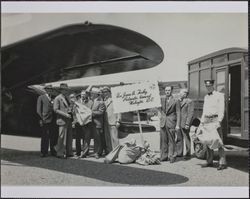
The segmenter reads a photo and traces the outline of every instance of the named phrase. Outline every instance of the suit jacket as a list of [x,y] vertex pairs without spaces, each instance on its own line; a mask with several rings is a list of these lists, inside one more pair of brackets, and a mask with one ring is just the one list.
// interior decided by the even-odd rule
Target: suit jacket
[[93,102],[92,109],[92,114],[93,120],[92,120],[94,123],[97,129],[98,128],[103,128],[104,117],[104,113],[106,108],[105,107],[104,101],[101,99],[96,98]]
[[105,121],[110,125],[116,125],[116,122],[119,121],[120,117],[120,114],[114,113],[113,104],[112,98],[107,98],[109,99],[105,100],[106,111],[105,114]]
[[192,121],[194,113],[194,104],[192,100],[188,98],[186,98],[181,101],[180,100],[181,112],[181,128],[184,128],[186,124],[187,125],[191,126]]
[[162,127],[166,126],[166,128],[173,129],[177,126],[180,126],[180,103],[178,99],[176,99],[172,96],[171,95],[169,102],[167,102],[166,98],[167,97],[161,98],[161,105],[162,105],[160,109],[160,127]]
[[66,116],[64,115],[68,114],[69,109],[69,107],[70,109],[69,104],[65,98],[62,94],[60,94],[54,99],[54,103],[53,108],[55,112],[57,115],[57,119],[56,121],[57,125],[62,126],[60,125],[65,125],[66,123],[70,121],[70,119],[66,118]]
[[44,95],[39,96],[37,102],[37,112],[41,119],[42,119],[43,123],[48,123],[52,122],[53,116],[53,107],[52,100],[48,98],[48,96],[44,94]]

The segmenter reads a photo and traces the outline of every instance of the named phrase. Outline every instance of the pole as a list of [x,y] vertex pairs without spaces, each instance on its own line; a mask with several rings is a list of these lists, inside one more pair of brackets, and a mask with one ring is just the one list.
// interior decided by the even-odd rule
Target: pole
[[137,112],[139,127],[141,140],[142,146],[143,148],[144,146],[144,142],[142,130],[140,118],[139,109]]

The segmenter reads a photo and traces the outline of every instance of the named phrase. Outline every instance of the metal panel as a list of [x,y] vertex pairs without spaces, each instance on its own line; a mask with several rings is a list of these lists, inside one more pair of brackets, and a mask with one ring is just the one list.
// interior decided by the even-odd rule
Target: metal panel
[[241,85],[242,89],[241,96],[241,115],[242,119],[241,123],[242,127],[242,134],[241,134],[243,139],[249,139],[249,106],[248,102],[249,98],[248,89],[248,85],[249,81],[248,76],[248,58],[246,55],[245,59],[246,60],[242,59],[241,64]]
[[[229,131],[228,120],[228,67],[224,67],[226,66],[220,68],[216,68],[215,75],[215,87],[217,91],[224,93],[225,97],[225,109],[224,118],[222,124],[222,129],[223,139],[224,141],[227,136]],[[224,79],[224,83],[223,81]]]

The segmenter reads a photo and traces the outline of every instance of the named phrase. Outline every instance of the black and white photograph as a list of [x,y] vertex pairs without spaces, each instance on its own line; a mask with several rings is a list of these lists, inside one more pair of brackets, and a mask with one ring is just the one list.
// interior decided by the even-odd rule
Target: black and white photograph
[[248,82],[248,13],[247,2],[179,2],[175,4],[168,2],[98,2],[56,2],[3,2],[1,17],[1,181],[2,197],[93,197],[97,198],[128,197],[206,197],[249,197],[249,113]]

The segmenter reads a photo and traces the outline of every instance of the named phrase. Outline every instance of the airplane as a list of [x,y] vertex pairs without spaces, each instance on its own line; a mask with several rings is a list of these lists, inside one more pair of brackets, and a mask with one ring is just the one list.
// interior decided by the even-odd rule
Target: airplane
[[36,110],[36,98],[44,92],[35,85],[44,84],[50,82],[57,82],[86,77],[95,76],[99,77],[104,75],[145,69],[157,66],[163,61],[164,54],[160,46],[149,38],[137,32],[125,28],[112,25],[100,24],[93,24],[89,22],[78,24],[72,24],[55,29],[2,47],[1,74],[2,72],[2,124],[1,133],[29,135],[40,135],[39,120]]

